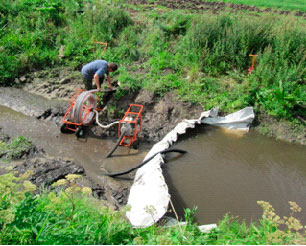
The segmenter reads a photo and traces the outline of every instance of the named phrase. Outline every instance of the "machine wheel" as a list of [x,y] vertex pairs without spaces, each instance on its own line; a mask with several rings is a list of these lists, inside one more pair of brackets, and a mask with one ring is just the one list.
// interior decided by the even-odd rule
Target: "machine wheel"
[[61,123],[60,127],[60,131],[63,133],[65,133],[69,132],[69,129],[67,129],[67,124],[65,123]]
[[76,131],[75,133],[77,137],[78,138],[82,137],[84,134],[84,130],[82,126],[79,126]]
[[73,125],[65,123],[61,123],[60,125],[60,129],[61,133],[70,133],[73,131],[67,128],[68,127],[73,128]]
[[132,148],[134,149],[138,149],[139,147],[140,142],[141,141],[137,140],[132,144]]

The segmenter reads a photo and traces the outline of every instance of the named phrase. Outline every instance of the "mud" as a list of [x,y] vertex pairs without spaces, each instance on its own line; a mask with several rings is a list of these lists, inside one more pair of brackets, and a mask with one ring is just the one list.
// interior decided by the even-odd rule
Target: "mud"
[[[69,174],[79,174],[83,177],[74,181],[75,184],[81,187],[90,187],[92,191],[93,196],[101,200],[102,204],[113,209],[119,209],[127,203],[128,193],[132,181],[126,181],[121,185],[116,184],[116,182],[111,182],[108,177],[102,178],[98,181],[85,171],[84,167],[75,163],[72,159],[53,156],[46,153],[43,149],[39,149],[33,144],[32,148],[25,152],[22,152],[18,157],[13,160],[7,160],[4,155],[0,156],[0,175],[8,172],[7,167],[11,168],[8,170],[17,171],[16,175],[18,176],[23,174],[27,171],[33,172],[29,179],[29,180],[38,187],[37,192],[47,189],[51,190],[53,189],[52,184],[57,181],[64,178]],[[0,128],[0,141],[7,143],[13,138],[7,134]]]
[[[129,93],[117,101],[110,95],[105,95],[104,100],[103,107],[106,107],[104,111],[99,117],[103,123],[108,123],[116,120],[120,120],[130,104],[135,103],[144,105],[142,130],[140,136],[143,141],[152,142],[157,142],[180,121],[186,118],[198,118],[203,109],[198,106],[194,106],[190,103],[177,100],[176,95],[172,93],[168,93],[162,98],[158,97],[151,92],[142,90],[137,93]],[[84,89],[80,72],[76,70],[74,71],[69,68],[56,68],[29,74],[25,76],[25,81],[23,85],[23,90],[32,93],[42,96],[53,101],[59,101],[59,103],[54,105],[49,105],[53,107],[44,106],[38,110],[28,99],[25,104],[30,105],[29,108],[34,108],[35,113],[28,113],[31,110],[23,108],[25,95],[21,101],[19,93],[10,90],[11,88],[1,89],[0,103],[13,109],[20,112],[37,117],[39,119],[44,119],[59,122],[65,113],[68,99],[75,93],[76,89]],[[112,129],[109,131],[102,131],[98,128],[93,130],[106,136],[117,137],[117,129]],[[60,83],[60,81],[69,81],[66,83]],[[110,108],[115,108],[115,111],[111,111]],[[14,101],[8,104],[7,101]],[[12,104],[18,105],[15,108]]]
[[157,5],[163,6],[172,9],[183,9],[193,11],[208,11],[214,14],[218,14],[220,12],[225,11],[229,11],[234,12],[243,11],[259,13],[263,13],[265,12],[278,14],[283,15],[289,15],[289,14],[302,17],[302,18],[306,18],[306,13],[301,11],[294,11],[274,10],[270,8],[263,8],[263,9],[248,5],[244,4],[238,4],[219,2],[218,1],[214,2],[207,2],[199,0],[158,0],[153,2],[148,0],[129,0],[128,3],[135,5],[142,4],[147,10],[151,10],[153,8]]

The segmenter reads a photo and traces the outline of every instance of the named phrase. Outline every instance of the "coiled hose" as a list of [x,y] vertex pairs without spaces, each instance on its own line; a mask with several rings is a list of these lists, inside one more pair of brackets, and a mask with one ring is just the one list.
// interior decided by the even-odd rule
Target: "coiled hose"
[[94,116],[94,112],[92,111],[90,112],[86,115],[84,115],[84,110],[82,110],[84,106],[87,106],[91,108],[96,108],[97,104],[97,101],[93,92],[95,92],[98,90],[92,90],[88,91],[83,91],[77,98],[74,105],[72,112],[72,117],[75,123],[82,123],[83,125],[87,125],[90,123]]
[[143,166],[151,160],[158,154],[163,154],[171,152],[177,152],[183,154],[187,153],[187,151],[179,149],[167,149],[156,153],[146,160],[142,162],[142,163],[137,166],[126,171],[114,173],[106,173],[105,175],[112,177],[114,177],[122,175],[127,174]]
[[[75,102],[75,104],[72,111],[72,119],[73,117],[75,123],[81,123],[86,126],[87,125],[91,122],[94,116],[96,116],[96,123],[101,127],[105,129],[109,128],[110,127],[115,124],[119,124],[119,121],[116,121],[107,125],[103,125],[99,122],[98,117],[98,111],[95,109],[97,105],[97,101],[95,96],[93,93],[99,91],[95,89],[93,90],[87,91],[83,91],[77,98]],[[84,106],[86,106],[92,108],[92,111],[87,114],[88,115],[83,115],[84,111],[82,110]],[[85,104],[89,103],[89,105]]]

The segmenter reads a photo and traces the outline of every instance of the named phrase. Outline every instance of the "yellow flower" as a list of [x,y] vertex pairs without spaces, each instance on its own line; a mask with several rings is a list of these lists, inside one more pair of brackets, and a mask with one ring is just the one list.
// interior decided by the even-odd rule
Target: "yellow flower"
[[9,171],[13,170],[13,169],[12,165],[11,167],[6,167],[5,170]]
[[137,236],[137,237],[133,239],[133,244],[138,245],[143,245],[144,244],[144,240],[141,236]]
[[301,206],[300,208],[298,204],[297,206],[297,203],[292,201],[290,201],[288,202],[290,206],[290,210],[293,212],[301,212],[302,208],[301,210]]
[[2,220],[6,222],[6,223],[10,223],[14,221],[15,216],[14,213],[11,208],[9,209],[8,209],[0,211],[0,220]]
[[30,192],[34,192],[36,189],[36,185],[32,184],[31,182],[26,180],[26,181],[23,182],[23,183],[25,190],[26,191]]
[[72,186],[74,187],[69,187],[64,191],[68,194],[79,192],[81,191],[81,188],[77,186]]
[[68,174],[68,176],[67,174],[65,178],[70,181],[72,182],[74,180],[82,177],[82,175],[74,174]]
[[92,195],[92,191],[91,188],[87,187],[83,187],[82,189],[82,193],[85,195],[89,195],[88,196]]
[[300,221],[297,219],[291,216],[291,218],[290,216],[286,222],[286,226],[287,225],[289,230],[293,230],[297,231],[302,229],[303,227]]
[[53,187],[64,185],[68,184],[67,183],[67,180],[65,179],[61,179],[52,184]]
[[34,173],[34,171],[32,170],[27,170],[27,171],[19,176],[22,180],[25,180],[32,176]]

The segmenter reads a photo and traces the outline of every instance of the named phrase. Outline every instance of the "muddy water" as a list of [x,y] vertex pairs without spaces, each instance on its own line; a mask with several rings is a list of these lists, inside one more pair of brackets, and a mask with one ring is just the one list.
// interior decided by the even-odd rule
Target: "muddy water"
[[222,219],[225,213],[230,213],[248,222],[253,221],[261,217],[261,209],[255,201],[263,200],[271,203],[279,215],[289,216],[289,208],[288,201],[296,201],[302,208],[302,212],[298,217],[306,224],[306,147],[304,146],[290,144],[256,134],[252,132],[245,134],[233,134],[216,127],[207,126],[191,130],[185,136],[180,138],[175,147],[189,151],[184,156],[168,162],[163,169],[176,210],[182,215],[184,208],[198,207],[196,218],[198,222],[202,224],[215,223]]
[[[293,145],[262,136],[252,132],[245,134],[234,134],[226,132],[220,128],[202,126],[188,131],[185,135],[180,137],[175,147],[189,151],[179,158],[166,157],[170,159],[163,169],[176,210],[182,215],[184,208],[199,207],[195,217],[200,224],[214,223],[223,218],[225,213],[230,213],[248,221],[257,220],[261,215],[261,209],[255,202],[261,200],[270,202],[276,210],[277,214],[283,216],[289,214],[288,201],[296,201],[304,210],[300,217],[305,225],[306,219],[306,146]],[[39,147],[45,149],[48,154],[71,159],[85,168],[87,174],[99,183],[102,179],[105,169],[111,172],[123,171],[135,166],[142,161],[150,147],[141,144],[139,150],[133,150],[123,147],[117,149],[112,158],[105,159],[106,154],[110,151],[115,144],[113,140],[106,139],[90,131],[87,139],[77,140],[74,134],[61,134],[58,127],[54,122],[39,120],[14,111],[4,106],[0,106],[0,127],[5,132],[13,136],[24,135]],[[116,188],[120,187],[131,180],[117,180],[109,178],[108,182],[110,186]]]
[[[105,159],[106,154],[112,149],[115,144],[113,140],[103,138],[90,131],[88,133],[88,137],[83,139],[78,140],[74,134],[61,134],[59,127],[54,122],[39,120],[14,111],[4,106],[0,106],[0,128],[2,128],[4,132],[12,136],[26,136],[37,146],[44,149],[49,155],[72,159],[78,164],[83,166],[87,174],[97,182],[101,181],[101,178],[105,169],[111,172],[124,171],[141,163],[146,154],[149,147],[141,144],[139,150],[130,149],[125,147],[118,147],[111,158]],[[113,185],[121,185],[114,180]]]

